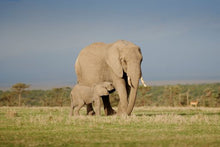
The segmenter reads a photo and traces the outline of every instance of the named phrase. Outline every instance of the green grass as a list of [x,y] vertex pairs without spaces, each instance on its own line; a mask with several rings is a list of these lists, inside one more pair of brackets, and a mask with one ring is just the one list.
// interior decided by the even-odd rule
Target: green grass
[[220,108],[186,108],[180,107],[176,108],[168,107],[136,107],[130,117],[122,118],[115,116],[103,116],[99,117],[93,116],[85,116],[85,108],[81,112],[83,116],[75,117],[68,117],[69,107],[29,107],[31,108],[24,107],[20,108],[16,107],[0,107],[0,146],[79,146],[156,146],[216,146],[220,146]]

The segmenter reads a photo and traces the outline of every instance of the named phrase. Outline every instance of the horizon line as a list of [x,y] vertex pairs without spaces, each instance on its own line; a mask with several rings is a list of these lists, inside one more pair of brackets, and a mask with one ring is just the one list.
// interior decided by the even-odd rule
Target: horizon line
[[[220,83],[220,80],[162,80],[154,81],[156,80],[153,80],[149,81],[145,81],[148,87],[149,86],[157,86],[174,85],[179,85],[177,84],[183,85],[200,84],[205,84]],[[49,84],[45,82],[40,82],[38,83],[32,83],[30,88],[27,89],[32,90],[48,90],[53,88],[64,87],[72,87],[76,84],[73,84],[69,82],[50,82]],[[9,86],[0,86],[0,90],[5,91],[9,90],[12,88]],[[138,85],[142,85],[141,83]]]

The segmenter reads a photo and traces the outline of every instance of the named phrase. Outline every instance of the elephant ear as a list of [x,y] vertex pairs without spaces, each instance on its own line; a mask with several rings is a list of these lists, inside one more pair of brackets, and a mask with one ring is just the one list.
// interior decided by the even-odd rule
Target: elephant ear
[[108,49],[106,61],[108,65],[109,65],[115,74],[119,77],[123,77],[123,70],[120,60],[120,56],[118,48],[114,45],[113,45],[109,48]]
[[101,90],[100,88],[98,92],[100,97],[101,96],[109,95],[109,94],[108,90],[104,87],[102,86]]

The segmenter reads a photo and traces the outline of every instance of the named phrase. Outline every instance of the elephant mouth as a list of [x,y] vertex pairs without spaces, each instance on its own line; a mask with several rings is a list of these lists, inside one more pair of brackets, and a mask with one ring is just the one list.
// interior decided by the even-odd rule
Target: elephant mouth
[[113,89],[109,91],[108,90],[109,94],[110,94],[116,91],[114,90],[116,89]]
[[[132,80],[130,76],[126,75],[128,74],[124,72],[123,78],[124,78],[126,83],[127,83],[129,87],[134,88],[134,85],[132,84]],[[144,80],[142,76],[141,76],[140,80],[143,86],[146,87],[147,87],[147,85]]]
[[128,86],[131,87],[132,87],[132,84],[131,79],[127,74],[126,72],[123,72],[123,79],[124,79],[127,86],[128,88]]

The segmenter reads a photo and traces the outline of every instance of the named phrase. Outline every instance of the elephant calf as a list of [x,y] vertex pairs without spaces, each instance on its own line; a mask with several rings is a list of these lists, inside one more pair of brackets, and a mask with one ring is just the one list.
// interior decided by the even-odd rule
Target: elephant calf
[[79,115],[79,111],[84,105],[93,103],[94,101],[95,106],[95,110],[94,110],[96,115],[100,115],[101,110],[100,109],[100,100],[101,96],[104,96],[109,95],[109,91],[115,90],[111,82],[101,82],[103,83],[96,84],[91,87],[78,84],[74,86],[71,92],[71,107],[70,116],[72,116],[74,109],[74,116],[75,116]]

